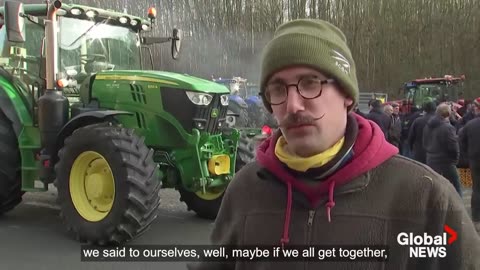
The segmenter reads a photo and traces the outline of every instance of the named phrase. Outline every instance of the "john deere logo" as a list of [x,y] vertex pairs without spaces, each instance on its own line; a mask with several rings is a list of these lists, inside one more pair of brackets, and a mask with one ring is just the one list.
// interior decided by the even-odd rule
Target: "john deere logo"
[[211,117],[214,118],[218,117],[219,112],[218,109],[213,109],[211,113]]

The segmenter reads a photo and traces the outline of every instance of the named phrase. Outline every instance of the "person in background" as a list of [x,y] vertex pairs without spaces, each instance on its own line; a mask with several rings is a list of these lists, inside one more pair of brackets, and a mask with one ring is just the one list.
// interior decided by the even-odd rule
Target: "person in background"
[[467,159],[472,178],[472,190],[471,203],[472,219],[475,223],[476,229],[480,234],[480,138],[480,97],[473,101],[475,118],[469,121],[459,132],[459,139],[461,151]]
[[434,102],[430,101],[431,102],[426,102],[423,106],[424,115],[414,120],[409,131],[407,142],[409,148],[413,154],[413,159],[426,165],[426,151],[423,144],[423,133],[424,129],[428,122],[435,114],[436,106]]
[[461,107],[457,110],[458,114],[462,117],[466,114],[468,107],[468,106],[471,102],[470,100],[466,100],[460,99],[462,100],[458,100],[458,103]]
[[459,130],[468,123],[468,122],[476,117],[475,114],[475,102],[466,101],[465,104],[465,106],[461,108],[462,112],[461,117],[458,122],[457,129]]
[[372,103],[377,99],[370,99],[368,103],[369,113],[373,110],[373,108]]
[[[301,259],[275,262],[271,256],[261,261],[252,261],[202,262],[197,265],[191,265],[189,269],[257,270],[336,269],[359,270],[381,269],[388,270],[427,269],[432,270],[444,265],[449,269],[480,269],[480,239],[461,199],[447,180],[427,166],[398,155],[398,149],[386,141],[384,134],[377,124],[352,112],[359,99],[359,89],[355,63],[343,32],[331,23],[315,19],[298,19],[280,25],[264,49],[261,57],[260,92],[265,107],[278,120],[279,128],[258,147],[256,158],[237,172],[225,192],[210,238],[212,244],[238,248],[259,247],[286,249],[299,246],[331,245],[366,246],[388,246],[388,261],[312,261]],[[454,228],[459,238],[447,248],[446,258],[411,258],[407,247],[398,244],[399,233],[411,232],[420,236],[427,232],[431,235],[444,235],[444,224]]]
[[410,130],[412,125],[415,120],[423,115],[423,111],[415,106],[413,106],[410,113],[405,112],[401,117],[402,121],[402,145],[401,154],[406,157],[414,159],[413,158],[413,154],[408,144],[408,138]]
[[393,107],[389,104],[388,104],[383,107],[384,109],[384,111],[387,115],[388,116],[390,117],[393,113]]
[[450,123],[451,113],[452,113],[449,104],[443,103],[437,107],[435,116],[430,119],[424,129],[423,134],[423,144],[426,151],[426,164],[438,173],[448,179],[455,188],[460,196],[462,195],[460,180],[456,166],[459,160],[459,143],[455,127]]
[[382,108],[382,104],[380,100],[374,100],[370,103],[372,108],[371,110],[367,116],[367,119],[371,120],[377,124],[385,135],[385,138],[388,138],[388,132],[390,128],[390,122],[391,124],[390,118],[384,111]]
[[390,127],[388,131],[387,139],[388,141],[399,149],[400,149],[401,143],[401,129],[402,131],[401,121],[399,115],[398,116],[399,111],[399,107],[397,103],[392,103],[394,104],[389,104],[384,106],[384,110],[386,114],[390,117]]
[[444,104],[448,105],[448,107],[450,111],[450,115],[449,119],[450,123],[453,127],[457,128],[459,124],[459,120],[461,119],[461,116],[455,111],[454,106],[452,103],[453,102],[444,102],[440,104]]

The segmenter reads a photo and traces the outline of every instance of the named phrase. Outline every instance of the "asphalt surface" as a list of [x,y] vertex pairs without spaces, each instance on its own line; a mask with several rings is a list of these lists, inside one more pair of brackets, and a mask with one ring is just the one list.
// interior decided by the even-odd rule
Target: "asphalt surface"
[[[81,262],[81,245],[66,234],[64,227],[59,216],[59,209],[55,204],[56,192],[25,194],[23,203],[0,219],[0,270],[40,270],[67,269],[71,270],[84,269],[113,269],[117,270],[130,269],[140,270],[147,269],[167,269],[171,270],[186,269],[186,262]],[[209,233],[211,229],[212,221],[200,219],[193,212],[188,211],[184,203],[179,202],[179,195],[175,190],[161,190],[162,204],[158,218],[154,222],[151,229],[129,244],[132,245],[155,245],[208,244]]]
[[[84,269],[113,269],[117,270],[130,269],[142,270],[151,269],[166,269],[171,270],[186,269],[186,262],[84,262],[80,260],[81,255],[80,244],[67,235],[58,215],[59,210],[55,203],[56,192],[24,194],[24,202],[0,220],[0,270],[22,270],[31,269],[38,270],[67,269],[71,270]],[[208,244],[209,233],[212,227],[212,221],[200,219],[192,212],[187,211],[186,205],[180,202],[178,193],[173,190],[161,190],[162,204],[159,216],[152,226],[151,230],[131,243],[133,245],[151,245]],[[470,190],[465,188],[464,197],[465,205],[470,213]]]

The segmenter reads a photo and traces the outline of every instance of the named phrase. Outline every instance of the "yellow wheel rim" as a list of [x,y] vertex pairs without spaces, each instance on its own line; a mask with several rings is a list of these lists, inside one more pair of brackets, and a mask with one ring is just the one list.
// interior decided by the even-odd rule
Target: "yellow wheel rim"
[[75,208],[80,215],[86,220],[93,222],[97,222],[105,218],[111,210],[114,201],[115,189],[115,183],[112,171],[108,163],[104,157],[98,153],[93,151],[86,151],[79,155],[73,163],[69,180],[70,194]]
[[204,194],[203,191],[197,191],[196,194],[198,197],[204,200],[214,200],[218,198],[224,193],[225,189],[223,187],[223,189],[216,191],[212,191],[206,190],[206,191]]

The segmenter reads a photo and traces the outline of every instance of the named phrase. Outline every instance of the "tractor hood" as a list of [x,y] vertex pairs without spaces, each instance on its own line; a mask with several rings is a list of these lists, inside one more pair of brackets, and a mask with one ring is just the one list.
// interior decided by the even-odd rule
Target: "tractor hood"
[[149,82],[176,88],[207,93],[229,94],[229,89],[225,86],[219,84],[212,81],[193,76],[186,74],[182,74],[163,71],[120,71],[101,71],[96,74],[96,80],[127,81]]

